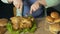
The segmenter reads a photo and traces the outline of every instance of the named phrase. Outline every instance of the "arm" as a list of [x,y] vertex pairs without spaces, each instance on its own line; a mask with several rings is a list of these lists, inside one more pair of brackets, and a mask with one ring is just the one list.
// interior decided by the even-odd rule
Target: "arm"
[[37,10],[38,8],[39,10],[40,5],[38,1],[37,1],[31,5],[30,10],[30,14],[31,14]]
[[12,0],[1,0],[2,2],[7,3],[12,3],[14,1]]
[[23,2],[22,0],[13,0],[13,4],[16,8],[16,16],[22,16],[22,12]]
[[58,5],[60,1],[58,0],[38,0],[40,4],[44,5],[46,8],[51,7]]

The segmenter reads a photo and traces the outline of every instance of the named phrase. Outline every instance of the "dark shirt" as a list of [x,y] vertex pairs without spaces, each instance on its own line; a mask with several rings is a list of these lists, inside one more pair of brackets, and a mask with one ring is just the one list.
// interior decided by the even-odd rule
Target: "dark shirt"
[[6,4],[4,3],[0,0],[0,18],[8,18],[8,19],[13,16],[13,5],[11,4]]

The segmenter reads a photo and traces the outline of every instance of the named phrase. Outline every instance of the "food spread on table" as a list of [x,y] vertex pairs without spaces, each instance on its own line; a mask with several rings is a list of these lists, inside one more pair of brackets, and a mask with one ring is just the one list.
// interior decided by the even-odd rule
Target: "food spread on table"
[[10,20],[9,23],[7,25],[7,30],[12,34],[19,34],[23,32],[25,34],[26,32],[30,32],[33,33],[36,29],[37,28],[36,23],[34,18],[30,17],[25,17],[15,16],[17,17],[12,17],[10,18],[11,22]]
[[[23,34],[25,34],[27,32],[34,33],[36,31],[37,27],[36,23],[35,18],[31,17],[32,16],[27,17],[17,16],[13,17],[11,17],[10,20],[4,18],[0,19],[0,34],[4,34],[7,30],[10,34],[19,34],[23,32]],[[58,12],[50,12],[52,13],[48,16],[46,16],[46,20],[49,25],[48,27],[50,32],[55,33],[59,33],[60,31],[60,17]]]
[[0,34],[4,34],[6,31],[6,26],[8,22],[8,20],[4,18],[3,18],[1,19],[0,20]]
[[60,32],[60,18],[59,13],[54,11],[55,12],[51,12],[50,16],[47,16],[46,18],[46,22],[50,25],[48,27],[50,32],[55,33],[53,34],[58,34],[56,33]]

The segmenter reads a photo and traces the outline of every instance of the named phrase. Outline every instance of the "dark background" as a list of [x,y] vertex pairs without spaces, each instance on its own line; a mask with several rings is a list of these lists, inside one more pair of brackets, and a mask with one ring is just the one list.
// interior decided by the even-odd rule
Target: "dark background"
[[1,0],[0,1],[0,18],[9,18],[13,16],[13,5],[11,4],[6,4],[2,2],[1,1]]

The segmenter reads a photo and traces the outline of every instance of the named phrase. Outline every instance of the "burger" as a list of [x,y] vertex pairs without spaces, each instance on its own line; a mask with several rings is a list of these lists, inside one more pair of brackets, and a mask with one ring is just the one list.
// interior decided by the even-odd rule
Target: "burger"
[[52,17],[48,16],[46,17],[46,21],[47,21],[52,23],[54,20]]
[[59,18],[59,13],[57,12],[52,12],[51,15],[52,18]]
[[6,28],[2,27],[0,27],[0,34],[4,34],[6,32]]
[[60,23],[60,18],[56,19],[55,18],[54,23]]
[[7,25],[8,21],[7,19],[3,18],[1,19],[0,20],[0,26],[4,27],[5,26]]
[[54,33],[55,34],[59,31],[60,31],[60,25],[58,24],[50,24],[49,27],[50,32]]
[[8,20],[4,18],[3,18],[1,19],[0,20],[0,34],[4,34],[6,31],[6,26],[8,22]]

